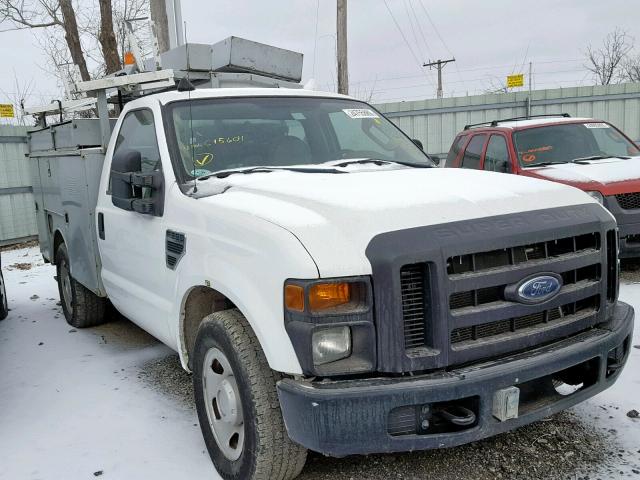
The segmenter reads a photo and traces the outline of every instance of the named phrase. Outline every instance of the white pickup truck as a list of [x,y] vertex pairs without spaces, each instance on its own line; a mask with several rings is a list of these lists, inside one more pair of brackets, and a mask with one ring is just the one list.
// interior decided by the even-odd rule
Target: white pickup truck
[[435,168],[420,148],[370,105],[346,96],[298,89],[223,88],[159,93],[129,101],[119,116],[105,152],[93,119],[79,119],[31,132],[30,149],[42,253],[55,266],[65,318],[74,327],[88,327],[104,322],[107,303],[179,353],[183,367],[193,373],[194,394],[202,432],[214,465],[224,479],[292,479],[302,470],[308,449],[334,456],[448,447],[470,442],[530,423],[591,397],[614,383],[628,356],[634,314],[631,307],[617,300],[618,271],[616,223],[611,215],[583,191],[559,184],[489,172]]

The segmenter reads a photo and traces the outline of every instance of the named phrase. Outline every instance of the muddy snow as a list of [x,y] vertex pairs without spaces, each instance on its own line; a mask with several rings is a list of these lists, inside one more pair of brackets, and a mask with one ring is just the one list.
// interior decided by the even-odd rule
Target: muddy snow
[[[10,311],[8,318],[0,323],[0,480],[81,479],[218,479],[202,441],[192,400],[190,377],[181,370],[175,353],[123,318],[94,329],[78,330],[67,325],[60,309],[54,268],[44,264],[36,247],[2,252]],[[614,387],[568,411],[510,433],[465,446],[439,451],[333,459],[311,454],[301,479],[481,479],[502,478],[595,479],[640,478],[640,420],[632,411],[640,411],[640,329],[637,325],[629,364]],[[620,297],[640,310],[640,272],[625,271]]]

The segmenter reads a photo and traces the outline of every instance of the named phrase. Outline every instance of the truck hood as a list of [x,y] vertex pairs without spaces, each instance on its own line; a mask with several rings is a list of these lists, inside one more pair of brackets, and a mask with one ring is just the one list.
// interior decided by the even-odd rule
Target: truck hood
[[598,190],[604,195],[609,195],[634,192],[640,191],[640,157],[633,157],[629,159],[615,158],[587,162],[587,164],[561,164],[523,170],[523,175],[564,183],[585,190]]
[[[256,216],[285,228],[298,238],[313,258],[322,277],[371,274],[371,266],[365,255],[366,247],[372,238],[381,233],[416,227],[505,214],[595,202],[590,197],[579,190],[555,183],[504,174],[469,170],[432,168],[428,169],[403,168],[359,170],[349,174],[303,173],[284,171],[246,175],[233,175],[224,179],[223,193],[200,199],[220,207]],[[219,178],[205,181],[222,182]]]

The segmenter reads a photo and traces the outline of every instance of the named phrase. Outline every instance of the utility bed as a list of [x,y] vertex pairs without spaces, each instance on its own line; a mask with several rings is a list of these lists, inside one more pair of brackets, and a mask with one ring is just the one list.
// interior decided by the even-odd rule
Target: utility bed
[[100,145],[101,139],[99,119],[76,119],[61,124],[49,126],[29,133],[30,167],[33,184],[40,248],[45,260],[54,263],[55,249],[62,238],[55,238],[53,232],[61,231],[73,260],[71,265],[73,277],[99,296],[106,296],[100,275],[100,262],[97,247],[95,220],[95,210],[105,151]]

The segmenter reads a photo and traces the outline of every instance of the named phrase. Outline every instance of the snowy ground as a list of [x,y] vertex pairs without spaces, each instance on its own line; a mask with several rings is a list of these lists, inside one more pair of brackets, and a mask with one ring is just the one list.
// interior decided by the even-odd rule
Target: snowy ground
[[[75,480],[99,477],[107,479],[219,479],[206,453],[191,400],[190,379],[177,367],[177,359],[170,350],[125,320],[78,332],[67,325],[60,311],[53,267],[43,264],[37,247],[1,253],[11,312],[6,320],[0,322],[0,480],[51,479]],[[630,419],[626,413],[633,409],[640,410],[640,349],[633,347],[630,362],[616,386],[566,413],[524,429],[467,447],[438,452],[348,458],[340,460],[312,456],[301,479],[433,478],[551,478],[554,469],[543,463],[564,462],[561,478],[640,478],[640,419]],[[640,309],[640,273],[627,273],[620,297]],[[490,459],[481,475],[474,465],[464,466],[458,458],[470,458]],[[551,437],[576,447],[570,451],[549,446]],[[640,345],[640,329],[637,325],[633,345]],[[584,443],[601,452],[597,455],[580,445]]]

